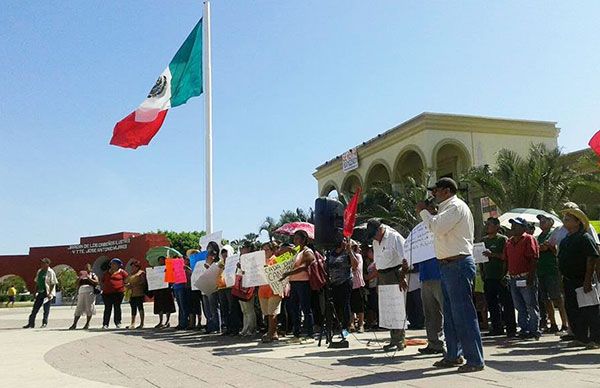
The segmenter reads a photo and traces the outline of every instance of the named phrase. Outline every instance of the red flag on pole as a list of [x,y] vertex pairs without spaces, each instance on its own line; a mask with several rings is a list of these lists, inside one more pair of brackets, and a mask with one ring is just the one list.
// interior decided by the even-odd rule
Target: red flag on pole
[[344,237],[350,237],[353,233],[354,225],[355,225],[357,209],[360,196],[361,192],[361,187],[358,187],[356,192],[347,206],[344,212]]
[[600,157],[600,131],[598,131],[590,140],[588,144],[593,149],[596,154]]

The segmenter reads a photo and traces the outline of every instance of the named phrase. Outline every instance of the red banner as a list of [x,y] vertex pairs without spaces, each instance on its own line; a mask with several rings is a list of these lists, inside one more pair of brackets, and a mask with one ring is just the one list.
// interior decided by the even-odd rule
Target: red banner
[[355,227],[357,208],[360,197],[361,191],[361,187],[358,188],[344,212],[344,237],[350,237],[353,233],[354,225]]

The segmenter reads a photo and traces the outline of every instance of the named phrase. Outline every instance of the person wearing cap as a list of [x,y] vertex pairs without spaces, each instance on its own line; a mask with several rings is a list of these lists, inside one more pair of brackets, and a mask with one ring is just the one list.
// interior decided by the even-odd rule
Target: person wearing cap
[[36,316],[39,310],[43,305],[42,329],[47,326],[51,302],[55,295],[56,289],[58,282],[55,272],[50,266],[51,262],[49,258],[44,258],[40,260],[41,265],[36,274],[35,278],[36,288],[34,304],[27,325],[23,326],[23,328],[34,328]]
[[539,246],[536,239],[531,235],[525,232],[528,226],[527,221],[520,217],[509,220],[511,227],[512,237],[507,241],[504,251],[504,257],[507,263],[510,288],[513,302],[518,313],[518,324],[520,328],[519,337],[523,339],[539,339],[541,334],[539,330],[539,323],[540,317],[538,301],[538,285],[536,273],[537,262],[539,255]]
[[[443,368],[459,367],[457,372],[466,373],[479,371],[484,369],[483,349],[477,315],[472,297],[472,287],[476,272],[473,256],[474,223],[472,214],[467,204],[457,197],[458,186],[452,178],[440,178],[433,187],[428,188],[432,193],[438,205],[438,215],[431,214],[427,209],[426,201],[417,203],[417,211],[425,224],[434,236],[434,247],[440,266],[440,271],[444,301],[444,332],[448,351],[442,359],[434,363],[434,367]],[[467,363],[462,366],[465,358]]]
[[[586,231],[589,227],[589,220],[585,213],[579,209],[570,208],[562,211],[563,217],[563,224],[569,233],[561,242],[558,256],[559,266],[562,277],[565,295],[565,306],[569,321],[570,327],[575,337],[575,345],[583,345],[590,349],[600,349],[600,305],[579,307],[576,290],[582,288],[583,293],[593,293],[593,279],[595,268],[598,262],[599,254],[598,247]],[[598,279],[596,279],[596,288],[598,288]]]
[[541,323],[542,329],[550,333],[555,333],[559,332],[556,322],[555,315],[555,307],[559,309],[562,325],[560,331],[568,331],[568,321],[561,292],[560,281],[560,276],[556,254],[556,247],[548,242],[551,235],[554,219],[543,214],[537,216],[542,233],[536,237],[540,248],[539,259],[537,265],[537,272],[539,287],[539,301],[541,310],[546,309],[546,314],[550,321],[550,329],[546,328],[547,323],[543,318]]
[[124,270],[122,269],[123,263],[119,258],[113,258],[109,264],[109,268],[103,275],[102,297],[104,302],[105,307],[103,317],[103,329],[108,329],[109,324],[113,308],[114,308],[114,322],[116,328],[120,328],[122,318],[121,305],[126,287],[126,280],[129,274]]
[[506,334],[510,338],[516,336],[516,330],[515,309],[513,303],[511,294],[505,280],[506,272],[506,263],[503,259],[503,253],[506,242],[509,239],[504,235],[500,233],[500,222],[498,218],[491,217],[485,222],[486,234],[481,240],[485,244],[486,250],[482,254],[488,258],[488,261],[480,265],[484,282],[484,292],[490,315],[492,327],[490,331],[487,335],[492,336],[496,336]]
[[[402,290],[407,291],[408,288],[402,266],[404,255],[403,247],[405,240],[403,236],[391,227],[382,223],[380,219],[373,218],[367,221],[367,242],[372,240],[373,248],[374,260],[378,275],[378,285],[399,285]],[[391,329],[390,334],[391,338],[390,343],[383,347],[385,352],[404,350],[405,346],[405,329]]]

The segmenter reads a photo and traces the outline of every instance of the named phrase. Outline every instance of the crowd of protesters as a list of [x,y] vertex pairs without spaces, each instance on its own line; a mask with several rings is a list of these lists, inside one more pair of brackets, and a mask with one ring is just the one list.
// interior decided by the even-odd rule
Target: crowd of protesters
[[[71,329],[75,329],[81,316],[85,314],[87,319],[84,328],[88,328],[95,309],[96,296],[100,293],[105,306],[102,327],[108,328],[112,314],[116,328],[121,328],[121,304],[125,297],[131,306],[131,321],[127,329],[144,329],[144,299],[153,298],[153,312],[160,318],[156,330],[169,328],[171,315],[178,313],[176,330],[192,330],[232,337],[253,337],[262,334],[261,341],[268,344],[290,334],[289,343],[310,344],[323,329],[333,329],[343,339],[351,333],[378,329],[377,286],[397,285],[405,292],[409,329],[426,329],[427,345],[417,350],[424,354],[440,354],[442,358],[433,364],[439,368],[458,368],[459,372],[477,372],[485,367],[482,337],[505,336],[513,340],[537,340],[543,335],[559,335],[573,345],[597,350],[600,346],[600,305],[579,306],[576,294],[596,292],[600,242],[585,213],[573,203],[566,203],[562,212],[563,226],[554,229],[554,219],[546,213],[538,215],[541,234],[534,238],[535,225],[519,217],[510,220],[510,229],[503,228],[497,218],[489,218],[485,223],[485,234],[480,240],[485,246],[486,263],[475,264],[473,256],[474,220],[468,205],[457,196],[458,186],[451,178],[442,178],[430,189],[434,199],[419,203],[415,211],[433,235],[436,257],[411,266],[404,254],[404,236],[378,219],[368,220],[365,240],[360,243],[340,236],[335,247],[323,256],[315,248],[305,231],[297,231],[290,242],[268,242],[258,246],[247,240],[240,249],[240,255],[260,249],[265,252],[265,266],[274,265],[276,256],[293,251],[293,268],[282,276],[290,281],[282,295],[275,294],[269,285],[241,290],[227,285],[222,273],[234,250],[229,244],[221,247],[214,241],[202,248],[207,251],[206,268],[217,263],[221,272],[215,293],[207,295],[192,289],[189,256],[199,250],[189,250],[184,257],[187,282],[148,292],[143,266],[136,259],[130,263],[131,273],[127,273],[120,258],[111,259],[108,270],[97,276],[89,266],[79,274],[77,307]],[[27,328],[34,327],[37,310],[44,308],[43,328],[47,323],[50,305],[57,281],[48,259],[44,259],[36,277],[37,295]],[[323,292],[312,287],[309,268],[315,264],[326,270],[335,321],[327,328],[327,301]],[[382,348],[386,351],[399,351],[405,348],[405,329],[392,329],[389,343]],[[245,275],[238,263],[236,283]],[[416,280],[421,281],[416,293],[409,283]],[[160,257],[158,265],[164,265],[166,258]],[[556,319],[556,309],[560,317],[560,327]]]

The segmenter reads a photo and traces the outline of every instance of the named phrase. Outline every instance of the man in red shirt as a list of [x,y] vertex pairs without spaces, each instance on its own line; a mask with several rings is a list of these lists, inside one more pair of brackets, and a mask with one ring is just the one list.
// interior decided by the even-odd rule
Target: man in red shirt
[[536,239],[532,235],[526,234],[527,222],[522,218],[518,217],[510,220],[512,236],[505,245],[504,252],[504,258],[507,262],[510,289],[514,305],[518,313],[518,323],[520,330],[519,337],[523,339],[534,339],[538,340],[540,336],[539,326],[540,314],[538,300],[538,288],[536,272],[537,261],[539,257],[539,246]]

